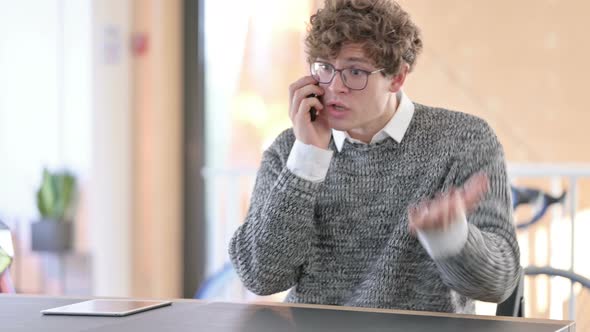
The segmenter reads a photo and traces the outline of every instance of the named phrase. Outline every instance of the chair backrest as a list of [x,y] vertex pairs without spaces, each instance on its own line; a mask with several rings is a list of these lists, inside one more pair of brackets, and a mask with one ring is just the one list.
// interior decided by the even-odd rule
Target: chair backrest
[[518,285],[508,299],[498,305],[496,312],[497,317],[498,316],[524,317],[524,299],[523,295],[524,283],[524,275],[533,276],[540,275],[544,275],[552,277],[562,277],[568,279],[573,282],[580,283],[585,289],[590,289],[590,279],[571,271],[553,268],[548,266],[543,267],[529,266],[523,269]]
[[571,271],[553,268],[548,266],[541,267],[533,266],[529,266],[524,269],[524,274],[531,276],[541,275],[545,275],[553,277],[562,277],[568,279],[573,282],[579,283],[585,288],[590,290],[590,279],[583,276],[575,273]]
[[521,269],[521,273],[516,287],[508,299],[503,302],[498,304],[496,312],[496,316],[520,317],[524,317],[524,298],[523,294],[524,290],[524,271],[525,270]]

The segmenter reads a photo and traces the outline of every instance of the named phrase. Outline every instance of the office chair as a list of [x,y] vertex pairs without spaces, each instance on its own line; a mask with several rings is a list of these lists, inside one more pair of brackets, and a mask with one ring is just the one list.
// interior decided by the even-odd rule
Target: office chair
[[512,206],[515,211],[519,205],[530,204],[534,206],[534,213],[530,220],[526,222],[516,224],[517,229],[525,229],[538,222],[545,214],[550,206],[554,204],[560,204],[564,203],[566,195],[565,191],[559,196],[552,196],[540,190],[531,188],[524,188],[513,186],[511,186],[512,198]]
[[558,269],[547,266],[543,267],[530,266],[525,268],[525,274],[530,276],[545,275],[552,277],[562,277],[568,279],[574,283],[579,283],[585,288],[590,290],[590,279],[570,271],[566,270]]
[[498,304],[496,312],[496,316],[520,317],[524,317],[524,298],[523,294],[524,290],[524,270],[521,270],[517,285],[508,299],[503,302]]
[[567,270],[563,270],[550,267],[542,267],[530,266],[525,268],[524,268],[519,280],[518,286],[515,289],[509,298],[497,306],[496,314],[497,316],[520,317],[524,317],[524,298],[523,294],[524,286],[524,275],[530,276],[545,275],[552,277],[561,277],[569,279],[570,281],[580,283],[585,288],[590,290],[590,279]]

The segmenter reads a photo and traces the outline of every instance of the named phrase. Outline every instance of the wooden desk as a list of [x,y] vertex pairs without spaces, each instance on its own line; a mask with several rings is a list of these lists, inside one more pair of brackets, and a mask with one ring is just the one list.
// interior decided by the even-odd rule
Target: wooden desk
[[298,331],[302,332],[321,331],[402,331],[406,332],[421,331],[476,331],[499,332],[515,331],[526,332],[541,332],[574,331],[574,322],[562,321],[462,315],[404,311],[305,305],[222,303],[191,300],[177,300],[170,306],[123,317],[46,316],[41,315],[40,310],[78,302],[86,299],[80,299],[17,295],[0,295],[0,331],[165,331],[217,332],[238,331],[262,332],[267,331]]

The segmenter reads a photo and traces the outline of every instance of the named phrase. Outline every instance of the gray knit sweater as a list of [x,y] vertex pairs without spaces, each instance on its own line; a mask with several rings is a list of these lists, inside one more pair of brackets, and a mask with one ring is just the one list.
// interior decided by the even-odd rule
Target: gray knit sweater
[[[285,165],[295,139],[292,129],[284,131],[264,153],[246,220],[235,233],[230,243],[229,252],[234,267],[246,287],[256,294],[266,295],[291,289],[287,297],[288,302],[465,313],[474,313],[474,299],[499,303],[509,296],[520,273],[519,254],[512,217],[511,202],[502,148],[492,130],[483,120],[467,114],[415,104],[415,113],[404,138],[399,144],[391,138],[369,145],[345,142],[342,151],[334,153],[326,179],[319,183],[310,182],[294,175]],[[472,174],[483,170],[490,178],[490,190],[475,211],[468,215],[468,240],[459,255],[434,261],[416,238],[408,232],[407,206],[455,186],[461,186]],[[337,151],[332,140],[330,149]]]

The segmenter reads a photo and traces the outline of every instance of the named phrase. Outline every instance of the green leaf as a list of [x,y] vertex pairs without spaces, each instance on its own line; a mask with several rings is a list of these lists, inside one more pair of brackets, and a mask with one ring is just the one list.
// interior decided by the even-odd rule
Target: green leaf
[[42,211],[45,211],[41,215],[45,218],[53,218],[54,213],[55,199],[55,193],[53,181],[52,177],[48,170],[44,169],[42,182],[40,190],[40,204],[42,207]]
[[73,204],[75,200],[76,192],[76,181],[74,176],[67,171],[52,173],[44,168],[41,185],[37,192],[37,206],[42,217],[48,219],[52,219],[58,221],[62,221],[68,219],[73,209]]

